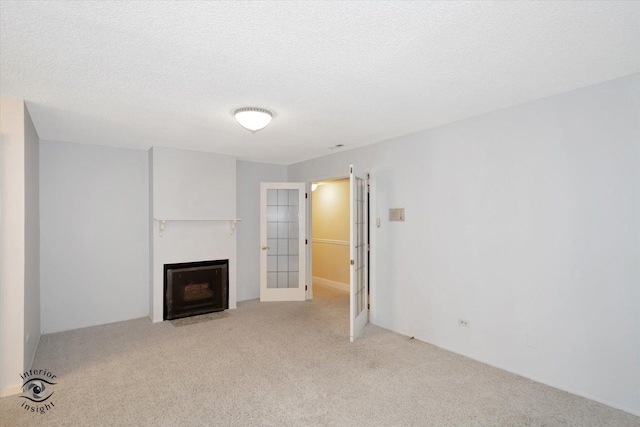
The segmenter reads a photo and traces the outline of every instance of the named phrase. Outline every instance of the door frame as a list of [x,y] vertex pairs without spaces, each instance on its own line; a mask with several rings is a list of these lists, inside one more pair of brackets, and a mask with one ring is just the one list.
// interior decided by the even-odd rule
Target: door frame
[[[362,173],[369,176],[368,208],[367,211],[369,216],[368,220],[369,252],[369,272],[368,276],[369,296],[369,323],[377,323],[376,276],[377,265],[376,260],[377,247],[376,242],[377,227],[373,226],[378,222],[370,220],[379,211],[375,209],[376,203],[376,187],[375,176],[370,169],[363,169]],[[306,220],[306,237],[309,243],[308,245],[306,264],[306,281],[308,285],[306,296],[307,300],[313,299],[313,288],[312,235],[312,207],[311,186],[313,182],[337,180],[342,179],[349,179],[348,173],[345,175],[327,175],[320,177],[306,180],[306,190],[309,196],[306,200],[307,205]],[[383,220],[378,215],[377,219]]]

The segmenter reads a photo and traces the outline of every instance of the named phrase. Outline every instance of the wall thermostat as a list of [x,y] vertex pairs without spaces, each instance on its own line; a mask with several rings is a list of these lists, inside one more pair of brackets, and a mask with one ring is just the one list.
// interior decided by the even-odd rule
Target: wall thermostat
[[389,221],[405,221],[405,209],[403,208],[393,208],[389,209]]

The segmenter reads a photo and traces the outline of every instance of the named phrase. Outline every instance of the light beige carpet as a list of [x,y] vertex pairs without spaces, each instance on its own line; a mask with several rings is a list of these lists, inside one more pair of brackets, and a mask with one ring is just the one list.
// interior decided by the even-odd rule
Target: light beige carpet
[[46,368],[59,376],[52,399],[55,407],[43,414],[27,413],[21,406],[23,399],[17,396],[0,399],[0,422],[2,426],[247,426],[258,425],[281,426],[557,426],[640,426],[640,418],[589,400],[537,383],[429,345],[370,325],[366,327],[363,339],[351,344],[348,338],[348,295],[331,289],[315,286],[315,301],[295,303],[261,303],[254,301],[240,303],[239,308],[216,320],[176,327],[167,322],[152,324],[147,318],[42,336],[34,368]]

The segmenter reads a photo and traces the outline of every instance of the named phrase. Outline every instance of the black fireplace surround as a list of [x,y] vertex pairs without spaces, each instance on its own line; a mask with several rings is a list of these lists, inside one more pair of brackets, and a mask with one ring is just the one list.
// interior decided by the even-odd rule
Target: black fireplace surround
[[170,320],[228,309],[229,278],[228,273],[228,260],[216,260],[186,263],[170,264],[164,264],[164,320]]

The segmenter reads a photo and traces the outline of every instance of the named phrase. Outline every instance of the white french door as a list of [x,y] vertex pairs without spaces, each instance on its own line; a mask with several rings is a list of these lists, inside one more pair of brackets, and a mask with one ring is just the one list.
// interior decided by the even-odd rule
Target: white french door
[[306,222],[305,183],[272,182],[270,183],[261,183],[260,258],[260,301],[305,301],[306,274],[305,263],[305,244]]
[[368,219],[366,202],[367,192],[367,179],[356,175],[352,164],[350,170],[350,337],[351,343],[359,336],[368,320],[367,259],[367,223]]

